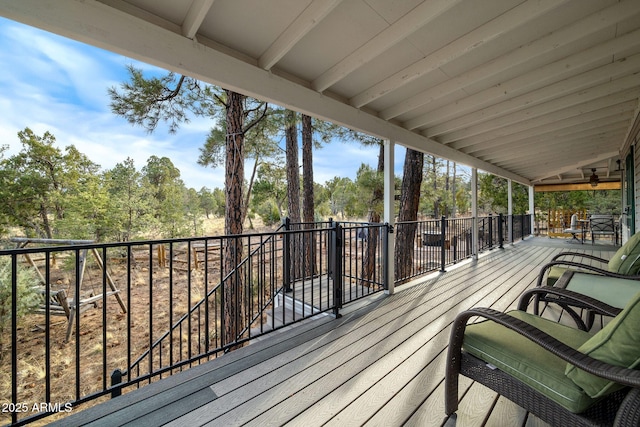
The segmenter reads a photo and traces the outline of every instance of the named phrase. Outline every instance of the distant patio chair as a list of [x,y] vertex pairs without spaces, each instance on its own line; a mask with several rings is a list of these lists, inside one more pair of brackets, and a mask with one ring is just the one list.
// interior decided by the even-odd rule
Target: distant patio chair
[[[445,413],[451,417],[458,409],[458,377],[463,375],[495,391],[544,421],[555,426],[640,426],[640,373],[637,369],[640,359],[640,300],[639,292],[616,317],[599,332],[592,334],[519,310],[503,313],[487,308],[476,308],[460,313],[453,323],[448,351],[445,384]],[[477,316],[485,320],[467,325],[468,320]],[[600,302],[592,300],[593,309],[597,310]],[[527,307],[528,301],[520,300],[520,307]],[[558,294],[568,291],[555,289]],[[525,293],[523,299],[533,296]],[[543,290],[535,288],[534,292]]]
[[592,244],[593,245],[595,241],[595,236],[611,236],[612,240],[612,244],[615,240],[616,232],[616,228],[615,221],[613,215],[591,215],[590,220],[590,229]]
[[578,217],[577,213],[574,213],[571,217],[570,224],[570,228],[565,229],[564,228],[563,233],[569,233],[572,235],[572,239],[570,241],[574,240],[580,243],[583,243],[583,241],[577,237],[578,233],[582,234],[582,228],[581,230],[578,226]]

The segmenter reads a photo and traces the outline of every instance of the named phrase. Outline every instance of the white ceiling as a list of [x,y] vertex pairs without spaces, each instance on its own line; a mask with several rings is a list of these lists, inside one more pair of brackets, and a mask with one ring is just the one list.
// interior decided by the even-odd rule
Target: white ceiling
[[594,167],[601,180],[620,179],[616,161],[631,142],[633,124],[638,127],[640,88],[640,0],[125,0],[1,0],[0,15],[216,84],[445,158],[529,184],[586,181]]

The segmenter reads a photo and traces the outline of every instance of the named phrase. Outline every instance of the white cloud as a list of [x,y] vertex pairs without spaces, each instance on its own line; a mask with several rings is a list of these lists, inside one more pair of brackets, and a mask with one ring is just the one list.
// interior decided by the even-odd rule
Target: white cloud
[[[134,159],[137,168],[143,167],[150,156],[168,157],[180,171],[184,184],[197,190],[204,186],[209,188],[224,187],[224,169],[205,168],[197,164],[199,151],[214,123],[209,118],[193,117],[173,135],[166,133],[166,127],[148,135],[143,129],[133,126],[110,112],[107,88],[118,85],[127,77],[125,66],[130,63],[149,72],[158,71],[155,67],[29,27],[0,18],[0,130],[0,144],[10,144],[9,154],[16,154],[20,148],[17,133],[29,126],[38,136],[48,131],[54,135],[60,148],[73,144],[79,150],[106,170],[129,158]],[[364,147],[357,144],[334,142],[314,151],[314,177],[316,182],[324,183],[336,176],[346,176],[353,179],[362,162],[376,166],[378,150],[374,147]]]

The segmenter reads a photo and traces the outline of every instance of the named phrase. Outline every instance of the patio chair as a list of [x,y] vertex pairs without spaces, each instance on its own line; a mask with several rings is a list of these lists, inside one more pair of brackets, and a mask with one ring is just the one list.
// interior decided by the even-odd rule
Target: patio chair
[[569,233],[573,236],[572,237],[571,241],[575,240],[580,243],[583,243],[583,241],[577,237],[577,234],[582,233],[582,229],[578,227],[578,215],[579,214],[575,213],[571,216],[570,223],[570,228],[565,229],[564,228],[563,233]]
[[[640,233],[636,233],[608,260],[588,254],[573,252],[563,252],[555,256],[550,263],[543,266],[538,277],[537,286],[544,288],[551,286],[565,289],[592,297],[619,309],[623,308],[628,300],[640,290]],[[571,304],[566,301],[560,301],[552,294],[541,292],[535,296],[534,314],[539,314],[541,303],[554,303],[562,308],[578,323],[582,317],[578,312],[583,312],[584,307],[579,304]],[[590,329],[593,324],[594,316],[598,314],[587,309],[583,327]],[[606,269],[570,259],[564,259],[569,257],[595,261],[601,264],[606,264]]]
[[[550,262],[542,267],[538,280],[538,286],[542,286],[546,277],[546,285],[552,286],[567,269],[572,269],[606,276],[624,278],[640,279],[640,232],[630,237],[626,243],[618,249],[614,255],[608,260],[603,258],[588,254],[568,251],[560,253],[553,257]],[[597,261],[599,265],[586,264],[587,261]],[[585,261],[579,261],[575,258],[584,259]]]
[[615,240],[616,232],[616,227],[613,215],[591,215],[589,219],[592,244],[593,245],[595,241],[596,236],[611,236],[612,240],[612,244]]
[[[640,362],[640,299],[639,292],[616,317],[599,332],[592,334],[519,310],[504,313],[487,308],[475,308],[459,313],[453,324],[448,351],[445,384],[445,413],[451,417],[458,409],[458,375],[463,375],[497,392],[547,423],[556,426],[640,426],[640,371],[635,369]],[[569,298],[576,298],[598,310],[603,309],[600,302],[562,289],[553,289],[558,294],[567,294]],[[476,316],[485,320],[467,325],[469,319]],[[534,297],[532,293],[522,296],[526,298]],[[521,301],[521,306],[527,306],[528,301]],[[544,290],[534,288],[533,293]]]

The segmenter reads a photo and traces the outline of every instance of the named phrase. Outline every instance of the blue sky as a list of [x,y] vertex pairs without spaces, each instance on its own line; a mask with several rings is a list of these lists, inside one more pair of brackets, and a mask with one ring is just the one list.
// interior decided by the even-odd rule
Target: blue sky
[[[211,189],[223,187],[223,169],[205,168],[197,164],[199,151],[212,125],[211,120],[192,117],[190,123],[183,125],[174,136],[161,127],[151,135],[110,112],[107,89],[127,79],[125,67],[129,64],[150,71],[158,70],[149,65],[5,19],[0,19],[0,145],[9,145],[8,156],[17,153],[21,148],[16,134],[28,126],[39,136],[48,131],[54,135],[60,148],[73,145],[104,169],[109,169],[129,157],[133,158],[138,169],[142,168],[151,155],[170,158],[181,173],[181,177],[187,186],[197,190],[204,186]],[[314,180],[322,184],[336,176],[353,178],[361,164],[377,165],[377,149],[337,141],[314,151]],[[396,174],[401,175],[405,148],[396,146]]]

